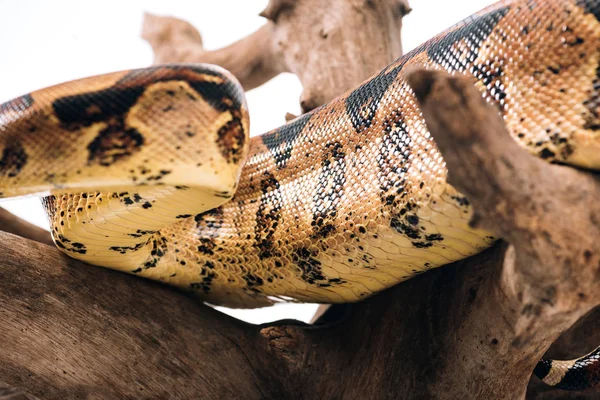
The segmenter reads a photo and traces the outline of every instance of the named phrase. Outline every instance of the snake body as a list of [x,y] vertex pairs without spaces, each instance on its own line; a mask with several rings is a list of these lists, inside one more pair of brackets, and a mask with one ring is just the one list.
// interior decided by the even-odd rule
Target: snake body
[[[206,302],[236,307],[266,306],[279,299],[328,303],[357,301],[425,271],[479,253],[495,240],[489,233],[469,228],[471,209],[469,201],[446,182],[447,169],[426,127],[414,97],[402,76],[409,67],[441,69],[470,76],[487,100],[497,106],[514,138],[528,150],[549,161],[600,170],[600,0],[505,0],[467,19],[396,61],[355,90],[262,136],[248,138],[248,114],[241,87],[229,73],[215,66],[184,64],[159,66],[84,79],[33,92],[0,106],[0,195],[6,197],[43,192],[55,243],[65,254],[87,262],[151,278],[198,293]],[[547,383],[569,388],[587,387],[600,381],[597,352],[572,362],[543,361],[536,370]]]

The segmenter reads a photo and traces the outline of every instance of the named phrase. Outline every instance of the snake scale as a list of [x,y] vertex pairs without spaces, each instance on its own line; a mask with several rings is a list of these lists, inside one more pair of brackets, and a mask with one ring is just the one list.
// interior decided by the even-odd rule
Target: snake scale
[[[441,69],[470,76],[487,100],[497,106],[515,140],[547,161],[600,170],[600,0],[518,0],[501,2],[465,20],[405,55],[356,89],[262,136],[248,138],[248,114],[242,89],[231,74],[215,66],[186,64],[166,65],[82,79],[31,93],[0,105],[0,197],[42,193],[56,246],[71,257],[171,284],[194,292],[210,303],[238,307],[266,306],[279,299],[327,303],[354,302],[428,270],[478,253],[495,241],[491,234],[468,227],[472,212],[469,201],[446,182],[447,170],[403,76],[408,66]],[[535,372],[549,384],[572,390],[596,385],[600,380],[600,350],[574,361],[541,361]]]

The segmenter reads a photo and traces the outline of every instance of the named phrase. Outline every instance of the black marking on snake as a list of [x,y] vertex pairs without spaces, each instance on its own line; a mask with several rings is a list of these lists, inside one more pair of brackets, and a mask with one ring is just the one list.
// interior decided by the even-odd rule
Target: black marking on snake
[[600,349],[596,349],[591,353],[584,357],[576,361],[572,367],[568,369],[565,375],[559,383],[554,387],[567,390],[582,390],[597,386],[600,382]]
[[385,69],[377,76],[362,85],[349,94],[345,101],[346,111],[351,120],[356,132],[360,133],[371,126],[380,103],[385,93],[396,79],[398,74],[405,64],[410,58],[405,56],[400,63],[389,71]]
[[128,252],[136,251],[138,250],[147,244],[147,242],[142,242],[136,244],[132,246],[113,246],[109,247],[109,250],[113,251],[118,252],[121,254],[125,254]]
[[156,267],[161,258],[167,253],[168,248],[167,244],[167,240],[164,236],[160,236],[149,240],[152,244],[152,248],[149,255],[148,259],[143,263],[143,269],[147,269]]
[[156,175],[148,176],[146,179],[146,181],[157,181],[161,180],[164,176],[171,174],[173,172],[170,170],[160,170]]
[[399,233],[404,235],[411,239],[421,239],[421,233],[418,228],[406,223],[406,222],[396,216],[393,216],[390,221],[390,226]]
[[212,282],[216,276],[216,274],[207,270],[206,268],[202,268],[200,274],[202,277],[202,281],[196,282],[190,284],[190,288],[195,291],[202,291],[205,295],[211,292],[211,286]]
[[549,149],[548,148],[544,148],[538,152],[539,157],[543,159],[550,159],[555,157],[555,153]]
[[[427,53],[433,61],[444,66],[449,72],[458,71],[462,72],[470,69],[472,75],[485,85],[487,93],[501,111],[504,106],[504,102],[507,95],[504,88],[504,72],[502,59],[494,60],[490,64],[480,65],[475,63],[478,56],[480,47],[485,39],[489,36],[500,21],[508,12],[511,7],[502,7],[484,15],[474,16],[464,21],[461,26],[450,32],[437,40],[432,41],[427,47]],[[527,36],[527,28],[521,33]]]
[[[213,107],[221,112],[233,108],[237,109],[241,108],[244,102],[243,91],[239,85],[221,73],[209,67],[199,64],[197,65],[166,65],[134,70],[128,73],[122,78],[116,82],[115,87],[124,88],[138,87],[145,88],[150,85],[158,82],[179,81],[187,82],[203,99]],[[206,76],[213,78],[207,81]]]
[[276,249],[274,238],[277,228],[280,223],[281,214],[280,213],[283,203],[280,190],[279,183],[275,177],[270,172],[266,171],[263,175],[260,184],[262,194],[260,198],[260,203],[256,213],[255,228],[255,242],[254,246],[258,249],[260,258],[262,259],[281,255]]
[[114,86],[102,90],[58,98],[52,104],[54,113],[66,129],[75,130],[85,127],[97,122],[104,121],[108,122],[112,119],[118,120],[114,125],[124,125],[124,119],[125,115],[136,102],[145,90],[145,86],[122,87]]
[[222,226],[223,220],[223,212],[221,208],[216,208],[200,214],[198,214],[194,217],[196,224],[196,228],[198,232],[198,237],[199,243],[197,246],[197,251],[207,256],[214,254],[214,250],[216,246],[216,239],[219,235],[219,232]]
[[434,241],[441,241],[443,240],[443,236],[441,234],[437,233],[433,234],[429,234],[425,236],[425,238],[426,240],[431,242]]
[[594,15],[596,19],[600,21],[600,1],[596,0],[576,0],[576,4],[586,12],[584,13],[592,14]]
[[0,159],[0,174],[9,177],[16,177],[27,163],[28,159],[28,156],[20,141],[8,141],[7,146],[3,149],[1,158]]
[[247,287],[249,289],[255,292],[261,292],[257,289],[264,284],[264,282],[262,278],[256,275],[251,273],[246,274],[241,277],[246,281]]
[[[563,377],[554,387],[565,390],[583,390],[597,385],[600,381],[600,349],[596,349],[591,353],[577,360],[573,366],[569,367]],[[542,380],[549,375],[554,368],[562,368],[557,364],[561,362],[543,359],[537,364],[534,370],[535,375]]]
[[310,284],[323,285],[328,286],[326,276],[323,274],[320,261],[316,258],[318,254],[312,252],[308,249],[303,247],[295,250],[292,256],[292,261],[301,269],[301,279]]
[[484,84],[488,95],[494,102],[501,112],[503,109],[507,95],[504,84],[505,73],[502,64],[504,60],[501,59],[492,61],[490,64],[484,66],[478,65],[472,65],[472,73],[478,80]]
[[0,104],[0,116],[4,113],[12,112],[21,113],[26,110],[33,106],[34,100],[30,94],[25,95],[21,96],[4,103]]
[[156,231],[152,230],[143,230],[137,229],[135,233],[129,233],[128,236],[135,238],[137,238],[142,237],[142,236],[156,233]]
[[337,215],[337,209],[343,195],[346,181],[346,165],[344,159],[345,155],[342,144],[338,142],[334,142],[325,144],[325,150],[324,155],[321,161],[321,169],[315,191],[313,202],[313,216],[311,224],[313,231],[313,238],[326,238],[336,231],[335,224],[335,218]]
[[262,141],[269,150],[278,168],[285,168],[290,157],[296,140],[314,113],[314,111],[297,118],[283,126],[266,134],[262,135]]
[[310,284],[320,287],[330,287],[335,284],[341,285],[347,282],[338,278],[329,278],[323,274],[321,263],[317,258],[318,254],[318,250],[312,250],[302,246],[301,248],[295,249],[292,255],[292,260],[299,269],[301,274],[301,279]]
[[470,203],[467,197],[460,195],[450,197],[455,201],[456,201],[458,205],[462,207],[466,207],[470,205]]
[[402,115],[396,111],[392,111],[390,115],[383,123],[383,134],[381,143],[379,147],[379,157],[376,158],[379,169],[379,175],[380,197],[383,204],[392,207],[397,206],[402,202],[397,200],[406,197],[404,190],[406,182],[405,176],[408,171],[409,164],[408,163],[409,158],[412,153],[410,147],[411,139],[406,130],[406,124]]
[[380,198],[383,205],[390,213],[390,226],[398,232],[406,234],[410,238],[416,239],[420,238],[420,232],[406,221],[406,200],[405,184],[409,166],[408,161],[412,153],[410,148],[411,140],[406,130],[406,125],[403,117],[398,111],[393,111],[383,124],[384,131],[377,159],[379,170],[378,176],[380,189]]
[[[123,198],[123,202],[127,205],[131,205],[135,203],[139,203],[142,199],[142,197],[138,194],[140,193],[135,193],[131,196],[128,196]],[[132,198],[133,196],[133,200]]]
[[[416,205],[407,200],[407,193],[405,189],[407,182],[405,177],[409,169],[408,159],[412,153],[410,148],[411,140],[406,130],[406,125],[403,117],[398,111],[393,111],[383,124],[384,131],[377,159],[379,170],[380,200],[390,216],[390,228],[410,239],[415,248],[427,248],[433,246],[433,242],[442,241],[444,236],[437,234],[424,235],[419,226],[419,218],[414,212]],[[420,182],[422,187],[425,182]]]
[[485,39],[487,39],[494,29],[511,8],[506,5],[483,15],[475,15],[467,19],[460,23],[461,25],[439,38],[435,39],[428,43],[427,50],[428,56],[435,62],[441,65],[447,65],[448,71],[463,71],[473,64],[478,56],[480,47]]
[[241,108],[243,103],[243,97],[238,86],[229,81],[221,83],[202,81],[195,81],[191,82],[188,82],[193,89],[204,98],[203,99],[215,109],[222,112],[233,109],[237,110]]
[[54,236],[54,242],[56,246],[63,250],[67,252],[82,254],[86,254],[87,252],[86,246],[82,243],[72,241],[67,238],[62,234],[58,234]]

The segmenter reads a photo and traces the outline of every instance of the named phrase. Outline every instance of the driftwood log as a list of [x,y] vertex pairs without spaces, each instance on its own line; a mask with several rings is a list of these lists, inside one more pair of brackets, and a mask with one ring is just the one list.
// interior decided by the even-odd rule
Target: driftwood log
[[[0,232],[0,382],[0,395],[7,399],[38,398],[230,398],[257,399],[305,398],[383,399],[388,398],[483,398],[512,399],[525,397],[532,369],[551,344],[584,314],[586,318],[557,342],[553,356],[581,355],[600,338],[595,326],[600,255],[594,240],[600,235],[600,178],[594,174],[545,163],[529,155],[510,139],[499,116],[464,79],[417,70],[409,78],[420,100],[426,121],[448,164],[451,182],[468,196],[476,209],[475,223],[506,239],[483,253],[420,276],[344,310],[345,318],[328,325],[306,326],[288,322],[256,327],[227,317],[170,288],[108,270],[90,267],[64,256],[51,247]],[[264,28],[275,34],[279,25],[318,15],[318,11],[293,7],[294,2],[272,2],[264,13],[272,20]],[[398,21],[385,26],[367,15],[388,6],[407,11],[407,3],[383,0],[346,2],[358,7],[373,32],[397,35]],[[346,90],[315,95],[322,78],[308,79],[299,74],[304,87],[304,111]],[[253,72],[238,75],[247,89],[262,83],[274,74],[271,64],[247,62]],[[279,65],[303,54],[295,43],[277,43]],[[541,399],[562,398],[558,391],[541,386],[533,379],[528,397]],[[357,28],[345,37],[332,27],[322,40],[354,41]],[[336,58],[307,61],[305,73]],[[353,86],[366,77],[358,76],[345,82]],[[320,32],[318,24],[311,19],[310,32]],[[365,39],[361,45],[368,47],[377,42]],[[572,338],[584,333],[586,341]],[[160,42],[167,49],[169,38]],[[309,36],[301,41],[317,40]]]

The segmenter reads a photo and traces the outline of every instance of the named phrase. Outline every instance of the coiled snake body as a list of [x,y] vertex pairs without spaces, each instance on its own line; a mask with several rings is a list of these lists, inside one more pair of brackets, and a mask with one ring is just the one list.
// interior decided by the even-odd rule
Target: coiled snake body
[[[54,241],[61,250],[74,258],[169,283],[199,293],[207,302],[237,307],[259,307],[280,299],[328,303],[356,301],[427,270],[476,254],[495,241],[488,233],[471,229],[468,224],[471,213],[469,201],[446,182],[446,167],[426,127],[402,73],[410,66],[442,69],[471,76],[486,98],[498,106],[514,139],[545,160],[600,170],[600,1],[585,0],[503,1],[468,19],[407,54],[356,89],[274,131],[249,139],[247,111],[241,88],[227,71],[207,65],[168,65],[83,79],[34,92],[0,106],[0,195],[6,197],[50,191],[43,201],[50,219]],[[541,362],[536,371],[549,384],[578,389],[599,382],[598,351],[573,362]]]

